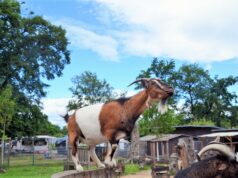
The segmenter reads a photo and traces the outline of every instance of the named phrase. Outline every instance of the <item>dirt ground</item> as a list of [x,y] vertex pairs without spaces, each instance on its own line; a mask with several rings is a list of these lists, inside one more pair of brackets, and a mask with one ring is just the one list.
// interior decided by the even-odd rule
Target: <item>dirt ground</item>
[[[131,175],[122,176],[121,178],[151,178],[151,170],[146,170],[148,171],[142,171],[135,174]],[[174,178],[172,176],[169,178]]]
[[145,171],[141,171],[135,174],[123,176],[120,178],[151,178],[151,170],[147,170]]

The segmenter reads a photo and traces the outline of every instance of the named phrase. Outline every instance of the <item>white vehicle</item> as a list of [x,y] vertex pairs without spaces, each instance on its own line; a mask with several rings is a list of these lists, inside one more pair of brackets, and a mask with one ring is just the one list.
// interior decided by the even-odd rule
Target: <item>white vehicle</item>
[[[22,152],[29,152],[44,153],[48,151],[49,151],[49,149],[50,145],[54,145],[56,140],[56,137],[54,137],[46,135],[39,135],[35,137],[25,137],[20,140],[19,139],[13,147],[13,151],[14,150]],[[34,140],[34,145],[33,143]]]

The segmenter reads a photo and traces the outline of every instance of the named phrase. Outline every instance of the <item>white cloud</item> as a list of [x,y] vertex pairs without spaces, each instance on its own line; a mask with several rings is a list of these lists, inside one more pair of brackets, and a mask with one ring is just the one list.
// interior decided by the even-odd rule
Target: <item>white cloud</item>
[[62,127],[62,126],[66,125],[64,120],[61,116],[61,115],[65,115],[67,111],[66,108],[66,107],[68,103],[71,98],[47,98],[49,99],[44,99],[42,100],[43,106],[43,113],[45,113],[48,117],[50,122],[52,122],[54,124],[58,125]]
[[110,35],[117,39],[123,51],[128,54],[138,56],[157,56],[166,55],[172,57],[191,61],[202,62],[220,61],[232,58],[238,56],[238,23],[237,25],[238,18],[237,9],[238,1],[234,0],[208,0],[204,1],[190,0],[180,0],[176,1],[172,0],[132,0],[128,1],[116,0],[96,0],[100,7],[102,12],[104,8],[106,13],[110,10],[112,17],[112,21],[123,25],[127,28],[115,29],[115,33]]
[[101,56],[106,60],[113,61],[118,61],[118,53],[117,49],[118,47],[118,43],[114,38],[109,35],[105,34],[100,34],[86,28],[79,24],[79,22],[68,19],[63,19],[59,20],[52,20],[55,24],[60,25],[65,29],[66,29],[67,35],[71,44],[75,47],[81,49],[88,49],[96,53]]

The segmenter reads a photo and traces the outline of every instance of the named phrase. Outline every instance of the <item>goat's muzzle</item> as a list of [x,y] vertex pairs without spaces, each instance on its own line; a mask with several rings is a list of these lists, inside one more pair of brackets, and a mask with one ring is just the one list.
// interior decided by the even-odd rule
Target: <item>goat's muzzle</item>
[[170,87],[166,90],[169,96],[173,96],[174,95],[174,91],[173,87]]

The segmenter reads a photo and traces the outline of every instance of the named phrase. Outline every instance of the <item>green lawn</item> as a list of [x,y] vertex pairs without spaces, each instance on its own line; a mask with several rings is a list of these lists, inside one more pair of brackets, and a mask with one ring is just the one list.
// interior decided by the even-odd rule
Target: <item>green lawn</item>
[[[50,178],[52,174],[63,171],[63,165],[62,163],[60,164],[51,164],[39,165],[31,166],[33,165],[24,166],[26,165],[20,166],[13,166],[8,169],[7,169],[6,173],[0,174],[0,177],[3,178]],[[142,169],[139,168],[139,165],[135,164],[126,164],[125,169],[125,174],[133,174],[142,170]],[[143,168],[143,170],[148,169],[151,167],[147,166]],[[95,167],[90,167],[90,169],[94,168]]]
[[132,174],[134,174],[140,171],[145,170],[149,170],[150,168],[150,166],[144,166],[144,168],[139,168],[141,167],[137,164],[126,164],[125,167],[125,175]]
[[23,166],[11,167],[8,169],[7,169],[6,173],[0,175],[1,178],[50,178],[52,174],[63,171],[63,165],[61,164],[50,164],[48,165],[43,165],[27,166]]

